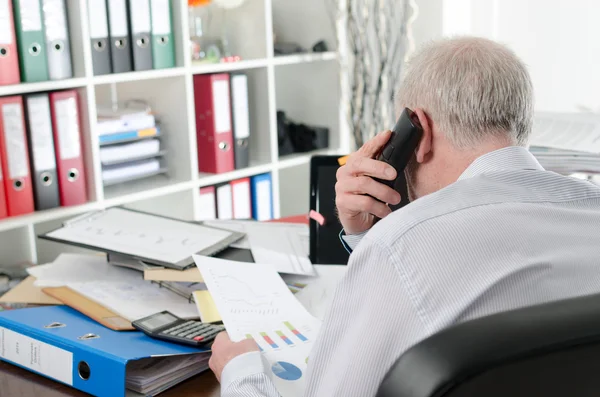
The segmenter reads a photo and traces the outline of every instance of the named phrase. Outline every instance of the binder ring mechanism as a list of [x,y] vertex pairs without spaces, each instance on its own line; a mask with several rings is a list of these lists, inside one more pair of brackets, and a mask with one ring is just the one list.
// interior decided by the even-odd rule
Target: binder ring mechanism
[[38,43],[34,43],[30,46],[29,51],[29,53],[34,56],[38,56],[41,52],[41,45]]
[[0,47],[0,57],[4,57],[8,55],[8,48],[4,47]]
[[58,322],[53,322],[45,326],[44,327],[44,328],[49,329],[57,328],[61,328],[66,327],[66,324],[65,324]]
[[77,169],[73,168],[68,171],[68,177],[67,177],[69,182],[74,182],[78,179],[78,175],[79,173]]
[[50,186],[52,183],[53,182],[51,174],[48,172],[43,172],[41,175],[41,181],[43,186]]
[[23,180],[19,179],[18,179],[13,182],[14,188],[17,191],[19,191],[23,189],[24,188],[24,184]]
[[87,340],[100,338],[100,336],[96,334],[90,333],[89,333],[82,336],[78,337],[79,340]]

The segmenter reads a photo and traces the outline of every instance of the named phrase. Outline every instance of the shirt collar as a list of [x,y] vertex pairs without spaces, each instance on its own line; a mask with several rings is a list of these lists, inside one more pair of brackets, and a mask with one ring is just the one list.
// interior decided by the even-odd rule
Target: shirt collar
[[461,175],[458,180],[470,178],[483,173],[498,171],[517,170],[545,170],[526,147],[514,146],[510,146],[487,153],[477,158]]

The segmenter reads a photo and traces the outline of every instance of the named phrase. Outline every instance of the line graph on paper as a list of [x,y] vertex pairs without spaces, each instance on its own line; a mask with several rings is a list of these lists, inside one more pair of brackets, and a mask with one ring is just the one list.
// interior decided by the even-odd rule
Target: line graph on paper
[[248,315],[271,316],[279,314],[279,308],[282,297],[280,291],[266,290],[261,290],[256,283],[252,283],[252,278],[244,278],[238,275],[232,274],[214,269],[210,270],[214,286],[218,289],[220,298],[224,304],[228,306],[230,313],[240,315]]

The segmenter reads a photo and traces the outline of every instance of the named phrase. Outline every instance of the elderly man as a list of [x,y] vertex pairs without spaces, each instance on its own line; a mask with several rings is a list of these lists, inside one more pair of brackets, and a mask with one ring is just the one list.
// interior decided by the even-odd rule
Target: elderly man
[[[394,169],[373,159],[389,138],[389,131],[379,134],[352,156],[338,172],[337,203],[346,246],[353,250],[346,275],[339,286],[309,361],[306,396],[374,396],[389,367],[412,345],[450,325],[492,313],[600,291],[600,188],[589,183],[545,171],[525,147],[532,129],[533,107],[532,85],[526,67],[509,49],[485,39],[459,38],[435,42],[413,58],[397,98],[398,112],[409,106],[417,115],[425,132],[405,173],[412,203],[392,213],[385,203],[399,203],[399,194],[371,178],[394,179]],[[252,342],[232,343],[222,334],[215,346],[211,367],[221,380],[223,396],[277,396]]]

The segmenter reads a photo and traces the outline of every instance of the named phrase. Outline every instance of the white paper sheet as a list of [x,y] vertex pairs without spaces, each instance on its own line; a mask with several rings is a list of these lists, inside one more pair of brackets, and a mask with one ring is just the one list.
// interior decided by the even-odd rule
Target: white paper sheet
[[250,337],[256,341],[271,368],[268,373],[282,396],[301,396],[305,388],[305,375],[310,351],[320,326],[320,321],[308,313],[291,292],[273,266],[227,261],[209,257],[193,256],[232,340],[237,341]]
[[600,153],[600,115],[580,113],[557,113],[541,112],[536,114],[531,142],[531,146],[536,146],[595,153]]
[[309,258],[309,234],[308,225],[288,223],[264,223],[253,221],[225,220],[204,221],[204,225],[245,233],[244,237],[233,245],[234,248],[250,249],[256,263],[274,265],[278,272],[290,274],[315,275],[314,270]]
[[295,296],[303,306],[307,309],[309,313],[320,320],[322,320],[329,309],[337,286],[345,274],[347,269],[346,265],[314,265],[316,276],[309,276],[287,275],[282,276],[286,283],[301,283],[307,285],[298,291]]
[[104,255],[88,255],[64,253],[58,256],[54,262],[43,265],[31,267],[27,269],[28,273],[36,278],[35,285],[41,287],[58,287],[66,285],[73,282],[102,281],[119,281],[132,276],[140,277],[138,272],[133,270],[120,268],[110,265]]

